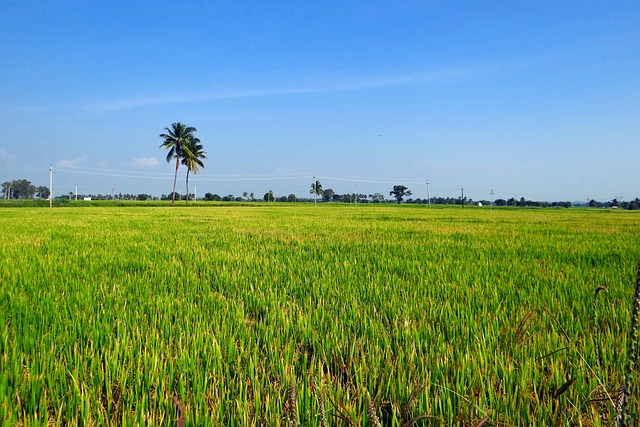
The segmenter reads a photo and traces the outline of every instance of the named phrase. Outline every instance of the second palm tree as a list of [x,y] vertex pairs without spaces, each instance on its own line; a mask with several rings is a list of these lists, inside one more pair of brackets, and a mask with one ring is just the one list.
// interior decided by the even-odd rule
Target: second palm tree
[[202,159],[207,159],[206,154],[203,150],[203,147],[198,138],[194,137],[189,139],[187,143],[183,145],[183,154],[181,163],[187,167],[186,182],[186,201],[188,204],[189,196],[188,186],[189,178],[189,173],[192,172],[196,175],[199,171],[199,168],[204,166]]

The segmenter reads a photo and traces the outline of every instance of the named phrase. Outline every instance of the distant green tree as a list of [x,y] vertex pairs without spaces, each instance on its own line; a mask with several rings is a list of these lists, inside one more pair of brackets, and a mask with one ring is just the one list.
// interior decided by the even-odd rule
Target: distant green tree
[[324,202],[330,202],[335,194],[334,190],[330,189],[325,189],[327,190],[323,190],[322,198]]
[[399,205],[403,200],[405,196],[409,196],[412,194],[411,191],[406,186],[402,185],[396,185],[390,193],[390,195],[394,196],[396,200],[396,201]]
[[8,181],[1,184],[2,188],[3,199],[7,199],[11,198],[11,182]]
[[175,201],[177,175],[180,163],[184,155],[183,150],[185,145],[191,140],[195,138],[194,133],[197,130],[193,127],[187,126],[179,122],[171,124],[171,128],[165,127],[166,132],[159,135],[164,140],[160,147],[169,150],[166,159],[168,163],[173,159],[175,159],[175,171],[172,195],[172,205]]
[[36,187],[29,181],[25,179],[20,179],[2,183],[2,188],[3,198],[12,199],[28,199],[33,198],[36,192]]
[[384,202],[384,195],[376,192],[376,193],[369,195],[369,197],[373,203],[379,203]]
[[570,208],[572,205],[572,203],[568,201],[563,202],[561,201],[559,202],[553,202],[549,205],[552,207],[557,207]]
[[263,200],[267,202],[273,202],[275,199],[272,190],[270,190],[263,196]]
[[221,197],[217,194],[213,194],[209,192],[207,192],[204,197],[205,200],[208,201],[221,201]]
[[35,194],[36,188],[31,182],[25,179],[20,180],[16,181],[16,187],[18,190],[18,195],[17,197],[25,199],[29,199],[33,198]]
[[49,188],[45,186],[40,186],[36,187],[36,195],[41,199],[48,199],[50,194]]
[[344,203],[355,203],[356,201],[356,194],[354,193],[347,193],[340,196],[340,201]]

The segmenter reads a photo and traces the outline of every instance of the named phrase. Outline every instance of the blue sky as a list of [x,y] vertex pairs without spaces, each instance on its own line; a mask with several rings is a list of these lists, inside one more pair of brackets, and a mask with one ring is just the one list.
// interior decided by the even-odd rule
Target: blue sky
[[[426,179],[434,196],[458,196],[462,187],[471,198],[512,197],[542,200],[632,199],[640,196],[640,5],[638,1],[515,1],[379,0],[344,2],[242,1],[4,0],[0,20],[0,127],[0,181],[25,178],[37,185],[49,185],[49,164],[53,164],[55,194],[72,192],[77,182],[81,193],[170,193],[174,170],[166,161],[158,135],[177,120],[195,127],[209,157],[202,172],[189,180],[196,184],[199,197],[206,192],[240,195],[244,192],[307,195],[313,175],[336,192],[389,193],[395,183],[407,185],[417,197],[426,197]],[[184,188],[184,171],[180,172],[178,186]]]

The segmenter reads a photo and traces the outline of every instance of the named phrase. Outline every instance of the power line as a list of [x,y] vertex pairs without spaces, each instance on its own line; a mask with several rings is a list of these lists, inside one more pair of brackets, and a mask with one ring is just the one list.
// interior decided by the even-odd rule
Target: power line
[[389,179],[379,179],[375,180],[373,179],[351,178],[344,178],[329,176],[323,176],[324,179],[332,181],[353,182],[365,183],[390,184],[396,184],[400,182],[404,184],[421,184],[424,182],[421,180],[405,180],[397,179],[393,180]]
[[[130,171],[107,170],[95,169],[75,170],[60,168],[55,171],[69,173],[102,176],[143,179],[170,180],[174,179],[174,174],[168,173],[141,173]],[[252,175],[198,175],[198,181],[260,181],[283,180],[308,179],[309,174],[298,174],[294,175]]]
[[[405,179],[355,176],[300,172],[293,172],[289,173],[259,174],[198,174],[197,178],[198,182],[264,182],[294,180],[306,180],[312,176],[320,177],[324,181],[332,181],[358,183],[392,185],[400,182],[409,185],[425,185],[424,179],[409,178]],[[147,180],[174,180],[175,174],[170,172],[156,172],[115,169],[66,165],[56,169],[54,173],[77,174]],[[431,194],[435,189],[435,193],[451,193],[460,191],[460,187],[442,187],[430,188],[431,181],[427,185],[428,200],[431,200]],[[492,190],[491,196],[495,195],[504,197],[519,193],[517,191],[503,190]],[[486,194],[486,189],[464,188],[470,192]]]
[[[163,172],[135,171],[129,170],[86,167],[66,165],[67,166],[61,166],[59,170],[66,170],[72,172],[79,172],[83,170],[90,171],[110,172],[121,173],[132,173],[142,175],[164,175],[173,177],[175,173]],[[283,176],[304,176],[308,177],[310,174],[306,172],[291,172],[287,173],[279,173],[257,174],[199,174],[200,176],[215,177],[260,177]]]

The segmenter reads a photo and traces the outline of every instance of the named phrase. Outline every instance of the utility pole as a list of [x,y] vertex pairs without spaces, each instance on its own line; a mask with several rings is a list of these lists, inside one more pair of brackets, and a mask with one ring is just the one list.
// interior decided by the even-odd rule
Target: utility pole
[[314,198],[314,207],[316,207],[316,196],[317,184],[316,175],[314,172],[312,187]]
[[197,202],[197,186],[194,182],[194,202]]
[[489,195],[490,193],[490,200],[491,210],[493,206],[493,197],[494,193],[492,189],[491,188]]
[[78,198],[78,185],[79,184],[75,183],[75,199],[77,202]]
[[464,208],[464,190],[465,189],[461,188],[461,200],[462,208]]
[[428,207],[430,210],[431,206],[430,195],[429,185],[430,183],[428,179],[426,182],[427,189],[428,201]]

